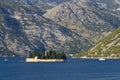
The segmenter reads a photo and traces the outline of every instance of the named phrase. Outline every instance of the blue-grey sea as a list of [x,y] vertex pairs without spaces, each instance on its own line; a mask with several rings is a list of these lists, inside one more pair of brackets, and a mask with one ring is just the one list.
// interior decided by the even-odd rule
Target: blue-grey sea
[[0,58],[0,80],[120,80],[120,60],[110,60],[100,61],[96,59],[73,59],[69,57],[68,58],[66,62],[56,63],[27,63],[25,62],[25,58],[19,57],[10,57],[12,58],[7,58],[7,61],[4,61],[5,58]]

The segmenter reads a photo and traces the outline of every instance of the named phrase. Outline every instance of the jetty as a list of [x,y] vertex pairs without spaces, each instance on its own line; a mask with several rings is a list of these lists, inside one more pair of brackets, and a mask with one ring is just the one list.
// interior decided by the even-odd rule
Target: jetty
[[34,58],[26,58],[26,62],[64,62],[66,60],[62,59],[38,59],[37,56]]

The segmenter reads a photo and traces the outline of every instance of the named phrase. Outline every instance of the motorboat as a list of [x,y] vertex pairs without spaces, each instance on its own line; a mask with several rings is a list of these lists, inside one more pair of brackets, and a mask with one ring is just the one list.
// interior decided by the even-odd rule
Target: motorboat
[[105,58],[99,58],[99,61],[105,61]]

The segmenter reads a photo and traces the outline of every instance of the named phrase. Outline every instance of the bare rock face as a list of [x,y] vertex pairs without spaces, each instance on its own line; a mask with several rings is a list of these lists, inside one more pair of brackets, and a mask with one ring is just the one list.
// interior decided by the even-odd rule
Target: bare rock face
[[[9,2],[5,1],[3,2],[4,4],[1,3],[0,10],[0,34],[0,56],[7,55],[17,54],[20,55],[28,55],[30,52],[35,51],[41,51],[41,52],[46,50],[53,49],[60,51],[63,51],[67,53],[74,53],[82,51],[85,49],[90,47],[91,46],[90,43],[79,34],[76,33],[72,31],[71,30],[59,25],[52,21],[41,16],[42,9],[38,8],[37,9],[39,9],[37,12],[36,7],[37,6],[31,6],[32,4],[25,3],[27,2],[23,0],[22,2],[20,1],[17,2],[13,0]],[[16,3],[20,3],[22,4],[17,4],[16,6]],[[11,6],[12,4],[14,6]],[[11,5],[10,4],[11,2]],[[38,3],[37,4],[38,6]],[[14,7],[15,6],[17,7]],[[84,43],[86,44],[83,44]]]
[[[0,0],[0,52],[0,56],[7,55],[17,54],[18,55],[28,55],[30,52],[35,51],[40,51],[40,52],[51,49],[54,49],[58,51],[63,51],[67,53],[76,53],[81,52],[89,48],[93,45],[95,44],[105,36],[116,28],[120,25],[119,20],[120,22],[119,12],[120,14],[119,7],[119,0],[115,0],[108,4],[109,1],[99,0],[94,1],[90,0],[70,0],[67,2],[60,0],[60,2],[55,0],[49,0],[45,1],[39,0]],[[108,6],[110,5],[114,5],[112,7]],[[56,4],[61,4],[57,6],[56,5]]]
[[98,43],[101,39],[109,33],[120,25],[119,21],[120,21],[119,13],[118,9],[120,8],[119,0],[95,0],[97,1],[89,0],[72,0],[67,2],[66,2],[57,6],[53,8],[48,10],[44,15],[44,17],[48,18],[63,26],[65,26],[75,32],[82,35],[84,38],[90,41],[94,44],[94,43]]

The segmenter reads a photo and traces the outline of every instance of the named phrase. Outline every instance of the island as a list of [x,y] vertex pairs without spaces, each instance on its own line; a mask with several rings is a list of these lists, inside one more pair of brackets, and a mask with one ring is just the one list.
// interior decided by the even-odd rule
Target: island
[[26,58],[26,62],[64,62],[66,60],[66,56],[64,52],[61,53],[54,50],[49,50],[51,51],[46,51],[41,53],[39,52],[34,52],[30,53],[28,58]]

